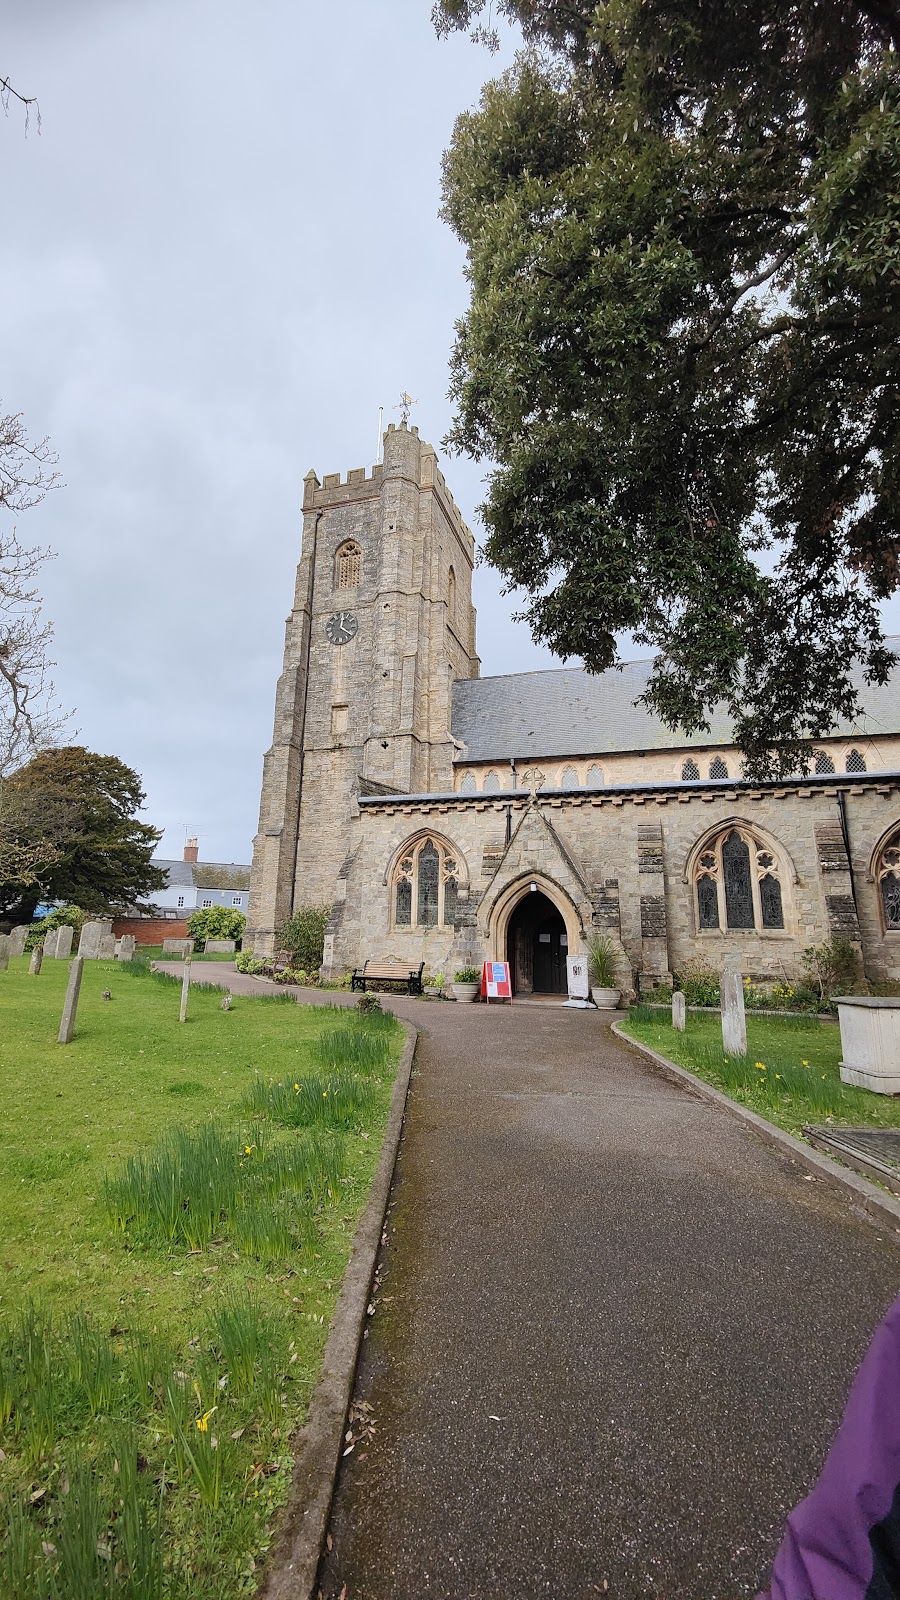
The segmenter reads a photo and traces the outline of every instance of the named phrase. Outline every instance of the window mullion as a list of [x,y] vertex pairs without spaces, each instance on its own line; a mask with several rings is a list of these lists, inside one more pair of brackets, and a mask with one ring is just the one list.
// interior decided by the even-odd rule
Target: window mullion
[[727,906],[725,894],[724,871],[724,866],[722,858],[722,849],[723,839],[721,835],[715,844],[716,876],[716,883],[719,912],[719,924],[720,932],[728,932]]

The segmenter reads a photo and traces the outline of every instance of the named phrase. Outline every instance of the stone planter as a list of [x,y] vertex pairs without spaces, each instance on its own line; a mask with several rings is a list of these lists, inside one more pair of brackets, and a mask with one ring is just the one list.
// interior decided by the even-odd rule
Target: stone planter
[[883,1094],[900,1094],[900,998],[860,996],[834,997],[838,1010],[843,1058],[840,1063],[840,1075],[843,1082]]
[[618,989],[595,986],[591,987],[591,997],[596,1007],[603,1009],[614,1009],[618,1008],[622,992]]
[[443,993],[443,987],[434,985],[425,985],[423,992],[426,998],[441,998]]
[[452,986],[455,1000],[462,1002],[474,1002],[480,991],[480,983],[454,983]]

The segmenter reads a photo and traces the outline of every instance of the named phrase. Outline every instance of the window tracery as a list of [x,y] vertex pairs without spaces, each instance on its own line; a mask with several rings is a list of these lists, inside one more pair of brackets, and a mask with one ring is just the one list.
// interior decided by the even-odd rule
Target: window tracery
[[592,764],[588,769],[586,781],[586,786],[590,789],[600,788],[604,787],[605,781],[603,772],[601,767],[596,764]]
[[861,772],[865,772],[867,768],[866,760],[862,754],[858,749],[854,748],[847,755],[845,765],[845,769],[847,773]]
[[702,931],[744,931],[779,930],[785,928],[782,884],[782,869],[773,851],[745,828],[732,826],[708,842],[698,854],[694,869],[694,880],[698,928]]
[[338,549],[335,556],[335,588],[341,590],[358,587],[360,581],[361,561],[361,547],[355,540],[347,540]]
[[710,764],[709,771],[709,779],[716,780],[727,779],[729,775],[727,764],[720,756],[715,756]]
[[459,874],[457,857],[440,841],[426,836],[401,855],[394,872],[393,889],[394,927],[425,928],[453,926],[458,902]]
[[688,758],[683,764],[681,772],[681,778],[683,782],[695,781],[699,781],[700,775],[699,768],[696,762],[692,758]]
[[572,789],[580,787],[580,782],[577,771],[572,766],[568,766],[562,771],[560,782],[560,787],[564,789]]
[[498,775],[496,771],[490,769],[484,778],[482,787],[484,792],[495,792],[500,790],[500,783]]
[[825,750],[817,750],[814,754],[814,769],[817,774],[826,774],[835,772],[835,766],[832,757]]
[[460,784],[460,793],[469,794],[477,792],[477,783],[473,772],[466,772],[463,777]]
[[900,931],[900,827],[888,837],[878,852],[875,867],[875,876],[879,886],[879,893],[883,912],[885,929],[891,931]]

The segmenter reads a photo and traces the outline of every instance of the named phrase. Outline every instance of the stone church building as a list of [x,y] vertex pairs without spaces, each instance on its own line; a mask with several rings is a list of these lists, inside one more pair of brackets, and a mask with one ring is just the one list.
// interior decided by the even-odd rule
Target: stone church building
[[670,732],[636,703],[650,672],[648,660],[595,677],[573,668],[480,678],[471,590],[474,544],[429,446],[405,425],[388,428],[381,466],[305,480],[302,547],[277,694],[272,745],[265,757],[259,827],[254,846],[247,942],[270,953],[279,924],[302,904],[330,905],[323,972],[335,976],[368,959],[394,959],[446,974],[489,958],[510,961],[516,993],[565,991],[567,953],[578,954],[591,931],[607,933],[621,946],[622,988],[649,988],[701,954],[717,967],[727,960],[760,980],[798,977],[803,949],[839,933],[859,943],[870,978],[900,977],[900,677],[882,689],[863,688],[861,719],[818,744],[810,776],[760,783],[745,781],[726,720],[696,738]]

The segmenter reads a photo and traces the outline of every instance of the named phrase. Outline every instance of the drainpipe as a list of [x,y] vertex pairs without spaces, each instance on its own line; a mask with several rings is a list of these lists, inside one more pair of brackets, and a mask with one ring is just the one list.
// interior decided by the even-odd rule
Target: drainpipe
[[851,889],[851,893],[858,921],[858,904],[853,869],[846,806],[846,796],[842,790],[838,790],[837,799],[842,837],[847,858]]
[[512,824],[511,821],[511,805],[507,804],[505,808],[506,817],[505,834],[505,849],[508,849],[511,841]]
[[291,916],[295,909],[296,877],[299,848],[299,827],[305,759],[305,731],[307,715],[312,640],[314,593],[316,566],[318,525],[325,512],[320,510],[315,513],[312,534],[311,568],[309,592],[309,621],[306,648],[305,675],[300,740],[300,767],[297,826],[295,832],[291,886]]

